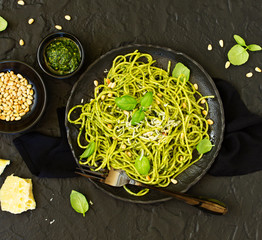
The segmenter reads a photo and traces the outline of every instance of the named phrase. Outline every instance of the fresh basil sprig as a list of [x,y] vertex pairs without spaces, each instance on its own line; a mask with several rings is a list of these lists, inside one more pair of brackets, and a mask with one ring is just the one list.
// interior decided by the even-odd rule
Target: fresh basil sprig
[[70,202],[73,209],[77,212],[83,214],[84,218],[85,217],[85,213],[89,210],[89,204],[85,196],[81,193],[74,190],[72,190],[70,196]]
[[139,174],[143,175],[147,175],[149,172],[150,168],[151,168],[149,159],[147,157],[143,156],[144,157],[138,156],[135,161],[135,167],[139,173]]
[[241,65],[247,62],[249,58],[249,54],[247,51],[247,50],[252,51],[258,51],[262,50],[261,46],[260,46],[256,44],[246,45],[246,43],[244,39],[238,35],[234,35],[234,38],[237,43],[237,44],[232,47],[229,51],[227,55],[228,55],[228,58],[231,64],[236,65]]
[[132,117],[131,122],[132,125],[137,125],[139,123],[143,120],[144,120],[145,116],[145,114],[142,108],[141,108],[135,112]]
[[172,76],[176,78],[178,78],[182,73],[185,76],[187,81],[189,80],[190,75],[190,71],[185,65],[180,62],[178,62],[175,66],[175,67],[172,72]]
[[124,110],[133,110],[135,108],[137,104],[137,100],[133,97],[128,95],[123,95],[125,96],[117,97],[115,100],[116,105],[121,109]]
[[95,149],[96,144],[95,143],[94,141],[93,141],[89,143],[85,151],[84,151],[80,157],[80,159],[87,158],[93,154]]
[[210,151],[214,145],[213,146],[209,139],[205,138],[206,139],[202,139],[199,143],[196,148],[199,153],[202,154],[206,153]]

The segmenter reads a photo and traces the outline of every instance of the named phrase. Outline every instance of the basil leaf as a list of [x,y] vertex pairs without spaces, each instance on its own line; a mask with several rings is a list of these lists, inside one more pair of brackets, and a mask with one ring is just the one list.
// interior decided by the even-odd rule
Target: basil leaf
[[142,109],[141,107],[140,109],[135,112],[132,117],[131,122],[132,125],[135,125],[142,121],[145,117],[145,114],[143,110]]
[[85,214],[89,209],[89,204],[86,198],[83,194],[78,192],[74,190],[72,190],[70,196],[70,202],[72,207],[76,212],[81,213],[85,216]]
[[248,50],[253,51],[258,51],[262,50],[262,49],[259,45],[255,44],[252,44],[247,46]]
[[143,157],[139,156],[138,156],[135,161],[135,167],[139,173],[139,174],[143,175],[147,175],[149,173],[150,167],[150,162],[148,158],[144,156]]
[[237,44],[236,44],[229,50],[228,54],[228,58],[230,62],[234,65],[241,65],[248,61],[249,55],[249,54],[246,50],[246,49],[241,46]]
[[210,151],[211,150],[213,146],[209,139],[205,139],[207,138],[203,139],[199,142],[199,143],[196,148],[199,153],[202,154],[203,154]]
[[172,76],[176,78],[178,78],[182,73],[185,76],[187,81],[189,80],[190,74],[190,70],[183,64],[179,62],[175,65],[175,67],[172,72]]
[[234,38],[237,43],[242,46],[246,46],[245,40],[241,37],[238,35],[234,35]]
[[87,158],[90,156],[94,153],[95,147],[96,145],[94,141],[93,141],[89,143],[86,149],[80,157],[80,159]]
[[152,104],[153,100],[153,93],[151,92],[147,92],[142,98],[140,102],[140,103],[143,108],[147,108],[148,107]]
[[128,95],[125,95],[121,97],[117,97],[115,100],[116,105],[121,109],[124,110],[133,110],[137,104],[137,100],[133,97]]

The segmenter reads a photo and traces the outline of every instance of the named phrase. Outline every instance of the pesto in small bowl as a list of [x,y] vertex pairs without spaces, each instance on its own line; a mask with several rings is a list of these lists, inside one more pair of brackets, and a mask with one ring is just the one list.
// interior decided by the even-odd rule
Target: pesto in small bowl
[[37,52],[37,60],[40,67],[46,74],[54,78],[59,79],[64,79],[72,77],[78,73],[83,65],[84,61],[84,50],[82,45],[80,41],[73,35],[69,33],[65,32],[56,32],[48,35],[40,42]]
[[80,50],[76,43],[72,40],[68,38],[64,37],[60,37],[53,40],[48,44],[47,45],[44,52],[44,56],[45,62],[50,71],[58,75],[64,75],[69,74],[75,71],[79,66],[81,61]]

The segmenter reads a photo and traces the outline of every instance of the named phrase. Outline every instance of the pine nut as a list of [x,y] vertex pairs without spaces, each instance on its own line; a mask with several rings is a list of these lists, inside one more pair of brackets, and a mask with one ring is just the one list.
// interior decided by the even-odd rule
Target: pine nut
[[193,85],[196,90],[198,90],[198,85],[196,83]]
[[252,78],[253,74],[254,73],[250,72],[246,74],[246,77],[250,78],[251,76]]
[[28,25],[29,23],[30,25],[34,23],[34,19],[32,18],[31,17],[28,21]]
[[96,86],[98,86],[98,81],[96,79],[94,82],[95,87]]
[[69,15],[65,15],[65,19],[69,21],[71,20],[71,16]]
[[212,46],[213,45],[209,44],[207,49],[210,51],[212,50]]
[[224,41],[223,40],[219,40],[219,44],[222,49],[224,46]]
[[25,40],[21,39],[19,41],[20,46],[23,46],[24,45],[24,41]]
[[23,0],[19,0],[17,3],[20,5],[25,5],[24,1]]
[[228,60],[225,64],[225,67],[226,69],[230,67],[230,62]]
[[257,72],[262,72],[262,70],[258,67],[256,67],[255,70]]
[[116,84],[116,82],[113,82],[111,86],[112,89],[115,88]]
[[209,125],[213,125],[214,124],[213,120],[209,119],[208,118],[207,122]]
[[58,30],[62,30],[62,26],[58,25],[55,25],[55,28]]
[[179,182],[177,180],[172,178],[171,181],[173,184],[177,184]]

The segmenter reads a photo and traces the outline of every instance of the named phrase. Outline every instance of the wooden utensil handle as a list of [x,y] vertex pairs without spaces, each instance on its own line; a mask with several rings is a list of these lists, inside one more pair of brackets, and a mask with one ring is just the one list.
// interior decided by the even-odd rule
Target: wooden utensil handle
[[165,194],[174,198],[182,201],[188,204],[196,207],[214,214],[222,215],[226,214],[228,210],[225,204],[216,199],[212,199],[204,197],[192,196],[187,194],[181,193],[176,193],[159,188],[147,185],[143,187],[147,187],[147,188],[159,191],[164,194]]

